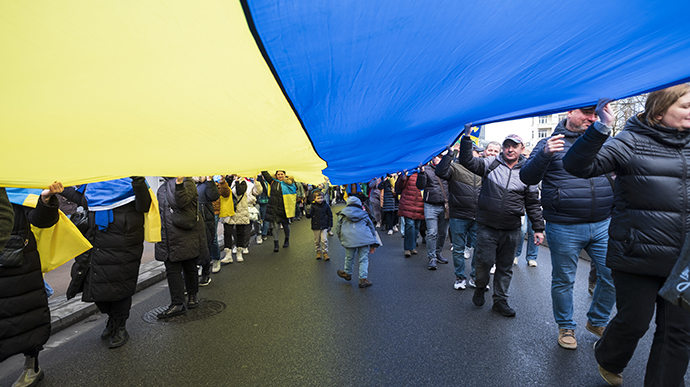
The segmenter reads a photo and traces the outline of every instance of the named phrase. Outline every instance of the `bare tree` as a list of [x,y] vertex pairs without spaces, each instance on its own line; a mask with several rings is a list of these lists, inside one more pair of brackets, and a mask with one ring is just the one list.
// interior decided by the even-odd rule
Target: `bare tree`
[[615,136],[618,132],[622,131],[628,119],[637,114],[643,111],[648,94],[646,93],[619,100],[612,103],[615,114],[615,119],[612,128],[612,136]]

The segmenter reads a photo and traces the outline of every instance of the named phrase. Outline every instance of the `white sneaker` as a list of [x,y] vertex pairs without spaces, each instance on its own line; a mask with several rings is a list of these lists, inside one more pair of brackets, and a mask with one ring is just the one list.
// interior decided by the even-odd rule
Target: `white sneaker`
[[535,260],[528,260],[528,266],[531,267],[537,267],[537,261]]
[[399,231],[397,227],[398,226],[393,226],[393,231],[398,232]]
[[393,230],[389,230],[387,234],[390,235],[394,234],[393,233]]
[[513,263],[513,265],[517,265],[519,261],[518,257],[515,257]]
[[235,246],[233,246],[232,251],[233,254],[236,254],[237,252],[237,247]]
[[242,250],[238,250],[236,256],[236,261],[239,262],[243,262]]
[[224,249],[225,255],[224,257],[220,262],[224,264],[230,263],[233,263],[233,261],[231,249],[227,248]]
[[[476,284],[474,278],[471,278],[470,276],[468,283],[470,288],[476,288]],[[486,290],[489,290],[489,286],[487,283]]]
[[495,274],[496,268],[496,267],[494,264],[490,270],[490,274]]
[[217,273],[220,271],[221,267],[221,261],[219,260],[213,260],[212,263],[212,273]]
[[249,251],[248,246],[247,248],[243,248],[242,253],[243,254],[249,254]]
[[256,238],[256,242],[258,246],[259,245],[263,243],[263,237],[262,235],[258,235]]
[[464,279],[457,278],[454,284],[454,289],[457,290],[465,290],[466,288],[466,280]]
[[474,250],[474,248],[469,247],[471,248],[466,247],[464,251],[464,258],[466,259],[470,259]]

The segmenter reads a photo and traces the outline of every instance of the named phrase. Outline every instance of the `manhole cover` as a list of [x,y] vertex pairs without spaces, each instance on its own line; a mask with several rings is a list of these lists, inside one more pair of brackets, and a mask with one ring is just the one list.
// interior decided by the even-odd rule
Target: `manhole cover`
[[181,315],[165,319],[158,319],[157,315],[167,309],[167,306],[158,307],[146,313],[142,316],[143,320],[149,323],[185,323],[202,319],[221,313],[226,308],[226,304],[220,301],[204,299],[199,299],[199,306],[193,309],[188,309],[186,314]]

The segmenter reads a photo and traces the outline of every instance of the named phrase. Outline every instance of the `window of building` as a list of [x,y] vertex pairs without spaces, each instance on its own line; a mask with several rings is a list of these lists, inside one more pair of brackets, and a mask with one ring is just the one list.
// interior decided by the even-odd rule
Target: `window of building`
[[539,129],[539,138],[544,138],[548,137],[548,129]]
[[558,120],[559,122],[565,119],[566,117],[567,119],[567,114],[565,113],[560,113],[562,114],[558,114]]
[[540,116],[539,118],[539,122],[540,124],[544,124],[548,123],[548,116]]

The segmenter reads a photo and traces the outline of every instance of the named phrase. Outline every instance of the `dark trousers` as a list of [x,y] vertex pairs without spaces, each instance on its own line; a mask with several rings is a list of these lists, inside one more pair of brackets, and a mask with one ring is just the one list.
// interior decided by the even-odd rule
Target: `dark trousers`
[[101,313],[106,314],[112,319],[117,320],[126,320],[129,318],[132,301],[132,296],[117,301],[103,302],[95,302],[96,306],[97,306]]
[[477,288],[484,289],[490,280],[490,269],[495,264],[496,268],[493,285],[493,301],[506,300],[508,290],[512,277],[512,271],[514,256],[517,246],[520,229],[508,230],[500,230],[485,226],[478,225],[477,230],[477,244],[475,253],[476,257],[475,275]]
[[171,299],[171,304],[176,305],[183,305],[185,300],[184,294],[186,288],[187,294],[194,294],[198,293],[198,275],[196,262],[197,258],[177,262],[165,261],[166,273]]
[[245,248],[249,246],[249,241],[251,233],[250,225],[239,225],[223,224],[224,232],[225,248],[232,248],[233,246]]
[[386,231],[390,230],[395,226],[397,222],[396,220],[395,211],[383,211],[383,221],[385,228]]
[[612,270],[613,281],[615,286],[617,314],[609,323],[607,328],[595,349],[595,356],[599,364],[608,371],[620,374],[627,365],[632,356],[639,341],[649,328],[650,323],[656,309],[656,329],[647,365],[644,386],[684,386],[684,378],[690,357],[690,311],[673,305],[657,294],[667,278],[633,274]]

